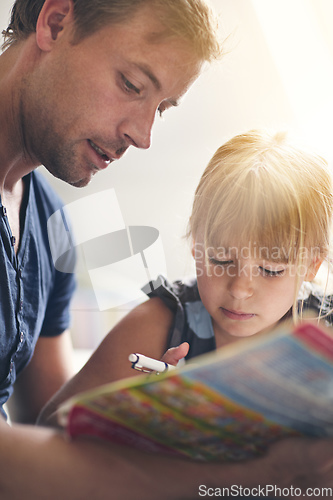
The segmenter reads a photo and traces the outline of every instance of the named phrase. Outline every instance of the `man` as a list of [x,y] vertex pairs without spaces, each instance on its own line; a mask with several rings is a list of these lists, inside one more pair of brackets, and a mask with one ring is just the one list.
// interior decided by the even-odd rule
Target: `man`
[[[197,76],[204,61],[212,58],[218,50],[207,12],[200,0],[101,0],[97,3],[87,0],[16,0],[11,23],[6,33],[7,48],[0,58],[0,123],[1,263],[1,404],[7,400],[15,381],[15,390],[23,404],[16,404],[18,420],[32,422],[45,402],[67,378],[65,357],[68,322],[68,304],[73,288],[72,278],[54,271],[49,253],[46,229],[47,219],[59,206],[60,202],[50,188],[33,170],[42,163],[51,173],[75,186],[85,186],[96,172],[120,157],[130,145],[143,148],[149,147],[151,128],[157,111],[162,112],[176,104]],[[0,496],[1,500],[42,499],[129,498],[164,499],[197,497],[199,485],[215,486],[236,484],[257,485],[263,473],[285,487],[294,479],[298,486],[328,484],[332,474],[332,443],[318,441],[310,444],[302,440],[275,447],[267,457],[242,466],[205,465],[136,453],[132,450],[90,441],[67,442],[62,435],[52,431],[17,425],[10,427],[0,418]]]
[[[5,248],[1,257],[6,286],[2,303],[8,305],[1,315],[6,336],[1,342],[2,349],[0,397],[1,407],[11,394],[16,377],[27,364],[37,343],[32,361],[15,383],[15,421],[34,422],[43,404],[69,376],[65,355],[68,343],[68,308],[73,289],[73,276],[55,271],[49,251],[46,230],[46,221],[61,205],[48,185],[32,172],[41,163],[57,177],[75,186],[85,186],[94,174],[122,156],[128,147],[149,148],[152,125],[156,115],[176,105],[198,75],[203,62],[218,55],[219,49],[208,10],[202,2],[123,1],[99,2],[99,9],[87,0],[73,1],[68,0],[26,1],[18,0],[14,6],[11,23],[5,34],[5,51],[0,57],[1,143],[0,190],[3,209],[2,231]],[[34,250],[28,245],[34,239]]]

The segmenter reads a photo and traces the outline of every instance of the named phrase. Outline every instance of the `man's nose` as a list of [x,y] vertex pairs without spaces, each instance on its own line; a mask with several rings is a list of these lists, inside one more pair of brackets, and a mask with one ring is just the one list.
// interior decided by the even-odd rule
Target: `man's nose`
[[151,133],[153,124],[155,119],[156,113],[148,113],[143,110],[141,112],[128,117],[128,119],[122,124],[121,129],[121,134],[124,139],[131,145],[138,148],[144,149],[148,149],[151,144]]

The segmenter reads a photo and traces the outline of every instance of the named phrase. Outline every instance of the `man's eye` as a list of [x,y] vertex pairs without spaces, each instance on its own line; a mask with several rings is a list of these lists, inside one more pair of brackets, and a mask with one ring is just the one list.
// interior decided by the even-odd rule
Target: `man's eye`
[[138,88],[133,84],[123,75],[121,75],[124,86],[126,92],[134,92],[139,95],[140,93],[140,89]]
[[162,102],[157,109],[157,113],[159,114],[159,117],[162,117],[165,111],[169,109],[172,106],[166,102]]

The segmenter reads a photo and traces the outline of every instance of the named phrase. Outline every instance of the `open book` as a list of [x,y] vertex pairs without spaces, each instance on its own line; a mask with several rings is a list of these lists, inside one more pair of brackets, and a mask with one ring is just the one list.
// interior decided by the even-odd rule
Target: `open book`
[[159,375],[139,376],[102,386],[70,399],[60,409],[59,418],[70,436],[89,435],[135,447],[147,451],[155,451],[202,460],[232,461],[246,459],[263,453],[272,442],[287,436],[333,436],[333,337],[329,331],[311,323],[304,323],[295,329],[284,324],[277,330],[266,335],[246,339],[209,354],[198,357],[184,367]]

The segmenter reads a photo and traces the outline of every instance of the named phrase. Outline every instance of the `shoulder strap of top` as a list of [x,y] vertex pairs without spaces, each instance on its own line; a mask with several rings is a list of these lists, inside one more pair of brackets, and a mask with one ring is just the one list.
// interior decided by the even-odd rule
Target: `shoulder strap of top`
[[197,301],[199,296],[195,277],[185,283],[181,281],[176,281],[171,284],[166,278],[161,275],[155,280],[150,282],[142,288],[142,291],[147,294],[150,298],[155,297],[159,297],[163,302],[174,314],[174,321],[169,333],[168,347],[173,347],[178,345],[183,342],[186,325],[186,311],[184,306],[185,302]]

